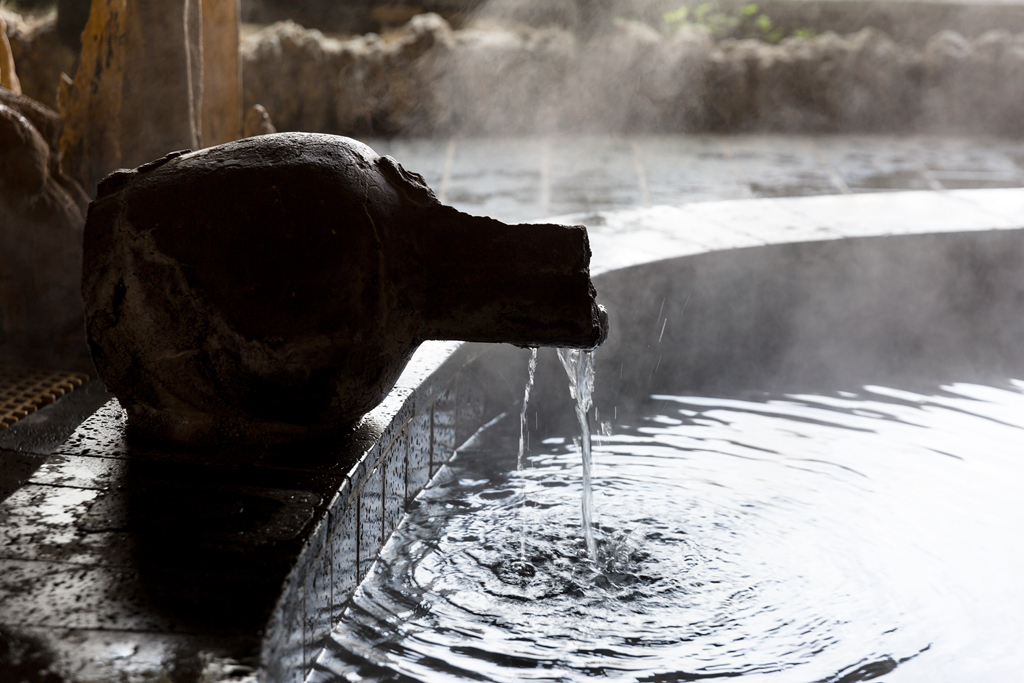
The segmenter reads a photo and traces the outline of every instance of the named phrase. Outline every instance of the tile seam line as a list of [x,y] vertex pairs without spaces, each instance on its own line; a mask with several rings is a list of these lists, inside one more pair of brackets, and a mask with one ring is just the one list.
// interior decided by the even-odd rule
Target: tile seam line
[[[149,464],[156,463],[171,462],[159,459],[159,456],[147,458],[145,454],[141,457],[103,455],[90,453],[53,453],[49,455],[28,454],[43,458],[57,457],[64,458],[91,458],[99,460],[128,463],[132,462]],[[308,469],[270,465],[261,465],[257,463],[243,463],[243,466],[251,466],[258,469],[269,471],[338,476],[349,478],[343,471],[322,469]],[[204,463],[194,462],[185,462],[186,466],[202,466]],[[25,484],[35,483],[39,484],[54,485],[47,482],[36,482],[26,479]],[[45,462],[40,467],[46,467],[51,462]],[[174,462],[175,465],[181,465],[181,462]],[[56,466],[62,463],[53,462]],[[266,488],[280,488],[268,486]],[[14,451],[21,454],[24,452]],[[225,464],[220,466],[229,467]],[[153,481],[160,481],[158,478]]]
[[[13,493],[17,493],[27,486],[34,486],[56,488],[89,491],[96,491],[101,492],[111,490],[112,487],[99,488],[84,486],[75,486],[75,485],[35,481],[30,479],[23,482],[17,491]],[[9,496],[4,502],[10,499]]]

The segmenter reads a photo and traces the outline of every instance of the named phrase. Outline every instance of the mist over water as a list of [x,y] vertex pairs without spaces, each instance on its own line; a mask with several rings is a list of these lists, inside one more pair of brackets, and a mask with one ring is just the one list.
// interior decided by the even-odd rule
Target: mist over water
[[[451,476],[424,493],[359,590],[316,667],[312,680],[563,680],[681,681],[735,678],[788,683],[883,681],[1015,682],[1024,663],[1017,641],[1024,628],[1024,595],[1017,588],[1024,569],[1021,438],[1024,434],[1024,382],[999,387],[957,384],[927,394],[874,386],[853,393],[716,397],[653,396],[641,415],[619,416],[614,435],[594,443],[600,470],[593,483],[601,514],[597,543],[603,563],[590,563],[578,526],[582,466],[569,434],[534,444],[527,469],[514,472],[519,424],[510,419],[489,434],[484,450],[462,453],[451,465]],[[526,555],[534,573],[517,572],[521,527],[527,527]]]

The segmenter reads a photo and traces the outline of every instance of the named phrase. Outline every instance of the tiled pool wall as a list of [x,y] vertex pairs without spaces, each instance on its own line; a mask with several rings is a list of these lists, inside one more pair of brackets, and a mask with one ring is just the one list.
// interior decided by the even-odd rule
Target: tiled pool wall
[[305,679],[347,600],[371,567],[384,543],[401,521],[409,504],[456,451],[486,420],[490,406],[486,405],[484,382],[474,370],[472,359],[481,349],[468,343],[409,396],[373,445],[350,473],[328,506],[327,514],[319,521],[286,584],[272,616],[262,646],[261,661],[265,681],[296,683]]

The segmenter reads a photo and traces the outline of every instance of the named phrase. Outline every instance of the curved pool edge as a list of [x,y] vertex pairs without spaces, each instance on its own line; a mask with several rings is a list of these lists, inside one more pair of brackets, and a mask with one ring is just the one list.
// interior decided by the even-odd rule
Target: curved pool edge
[[589,233],[593,254],[591,270],[594,275],[655,261],[722,250],[846,238],[1012,229],[1024,227],[1024,189],[1000,189],[896,192],[730,200],[632,209],[608,212],[586,212],[544,219],[551,222],[586,225]]

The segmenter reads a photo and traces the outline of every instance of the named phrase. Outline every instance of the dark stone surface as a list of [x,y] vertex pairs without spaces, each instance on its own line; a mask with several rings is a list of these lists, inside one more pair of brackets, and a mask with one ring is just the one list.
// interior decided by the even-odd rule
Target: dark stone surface
[[20,488],[23,483],[46,461],[45,456],[0,449],[0,502],[5,499]]
[[0,449],[3,449],[42,456],[48,455],[68,439],[78,426],[98,409],[112,398],[101,382],[94,380],[71,392],[22,419],[0,432]]
[[[92,381],[0,431],[0,502],[15,492],[30,478],[39,476],[38,471],[47,461],[47,456],[53,451],[92,413],[111,398],[100,381]],[[50,475],[74,482],[66,485],[75,486],[80,479],[74,472]],[[50,466],[57,465],[51,461]]]
[[208,440],[254,442],[294,439],[351,425],[385,397],[418,344],[433,338],[592,348],[607,334],[588,274],[590,252],[585,228],[550,225],[510,226],[490,219],[471,217],[440,204],[419,177],[353,140],[317,134],[277,134],[257,137],[163,160],[108,176],[90,210],[86,231],[83,287],[90,343],[98,372],[128,412],[131,425],[162,438],[196,442]]

